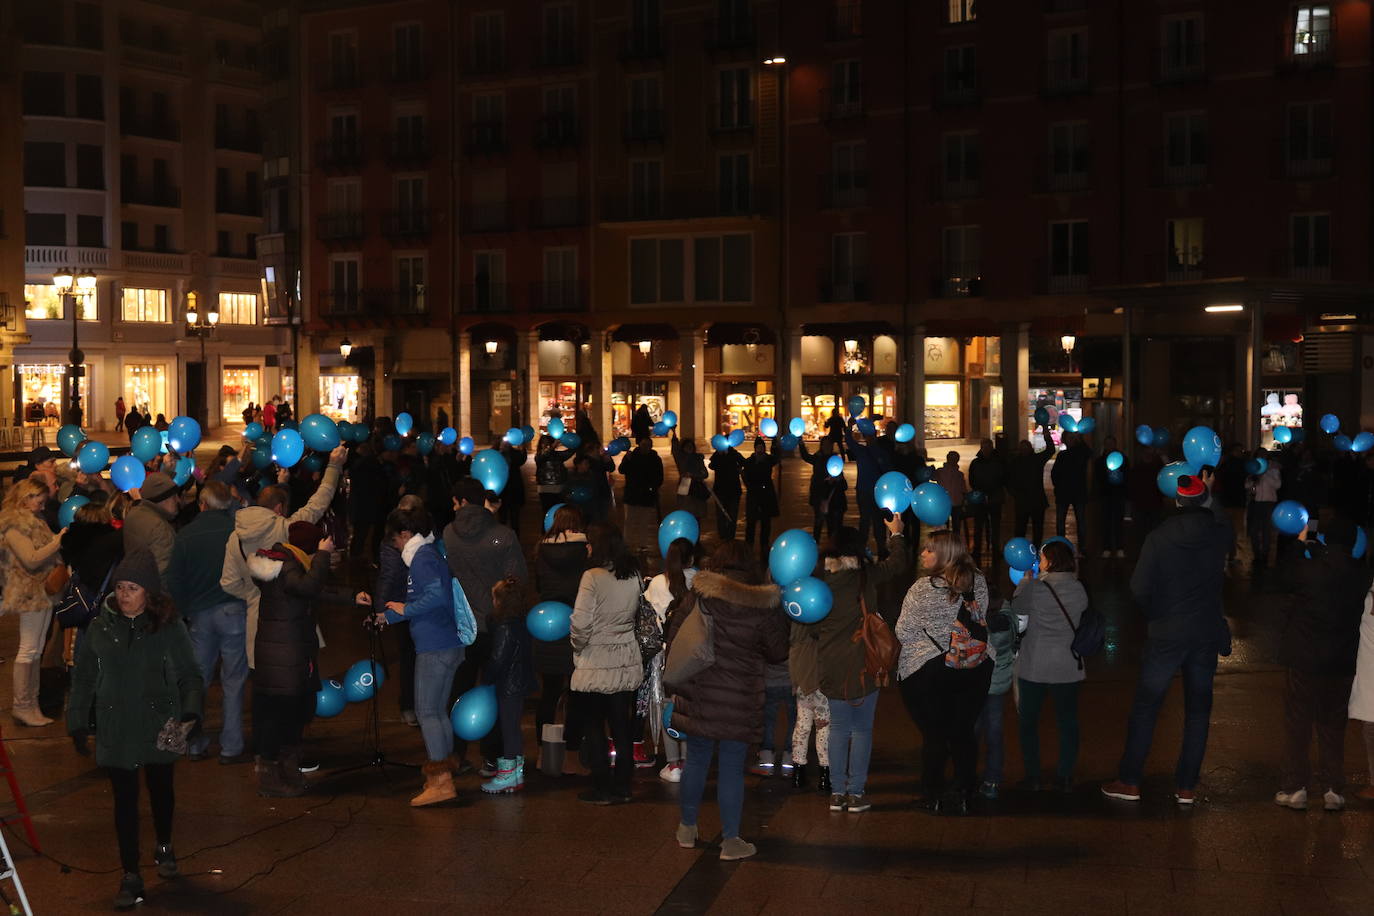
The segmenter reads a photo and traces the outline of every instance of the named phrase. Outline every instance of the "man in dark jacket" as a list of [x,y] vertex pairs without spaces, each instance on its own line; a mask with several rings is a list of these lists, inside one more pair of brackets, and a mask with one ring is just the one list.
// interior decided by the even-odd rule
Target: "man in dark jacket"
[[1065,537],[1068,509],[1072,506],[1077,527],[1077,541],[1080,555],[1086,548],[1087,529],[1084,508],[1088,492],[1088,475],[1093,453],[1080,434],[1065,432],[1064,437],[1068,444],[1066,449],[1058,454],[1051,472],[1051,481],[1055,490],[1056,513],[1056,536]]
[[742,455],[731,446],[723,450],[713,452],[707,464],[714,473],[712,488],[717,504],[717,533],[722,542],[736,537],[739,503],[742,491],[742,473],[745,461]]
[[[464,658],[455,675],[455,690],[459,696],[474,686],[491,653],[487,622],[493,607],[492,588],[509,575],[527,582],[528,573],[523,553],[515,533],[499,523],[486,506],[487,493],[478,481],[469,477],[458,481],[453,487],[454,520],[443,532],[443,543],[449,569],[462,588],[476,619],[477,635],[474,643],[466,648]],[[500,750],[500,735],[494,730],[483,740],[481,749],[485,762],[494,764]],[[466,742],[459,738],[454,745],[455,758],[465,767]]]
[[633,413],[631,419],[631,430],[633,438],[637,440],[651,436],[653,423],[652,417],[646,404],[640,403]]
[[1182,511],[1161,524],[1145,540],[1131,582],[1131,590],[1148,621],[1147,638],[1117,781],[1102,786],[1104,796],[1138,802],[1145,760],[1149,751],[1156,720],[1175,673],[1182,672],[1185,712],[1183,741],[1175,776],[1175,798],[1180,805],[1192,805],[1208,736],[1214,677],[1219,655],[1230,655],[1230,633],[1221,608],[1225,558],[1235,534],[1204,506],[1207,491],[1200,479],[1184,474],[1178,478],[1178,505]]
[[1029,440],[1022,440],[1008,464],[1006,488],[1013,499],[1015,515],[1012,536],[1025,536],[1029,525],[1032,543],[1039,544],[1043,539],[1043,514],[1048,505],[1043,478],[1045,464],[1055,455],[1055,448],[1047,430],[1045,430],[1046,445],[1042,452],[1035,452]]
[[887,556],[886,531],[874,494],[874,488],[879,477],[891,468],[886,452],[875,445],[871,437],[864,437],[861,431],[862,444],[855,439],[854,432],[855,420],[852,416],[844,431],[847,448],[857,468],[855,496],[859,512],[858,531],[866,544],[871,527],[879,556]]
[[1345,807],[1343,755],[1349,697],[1355,672],[1361,616],[1374,573],[1351,556],[1356,538],[1356,525],[1340,517],[1324,527],[1324,543],[1308,539],[1306,531],[1299,534],[1300,548],[1284,566],[1290,596],[1278,659],[1288,668],[1284,702],[1286,736],[1276,804],[1305,811],[1310,768],[1309,745],[1315,727],[1318,753],[1318,787],[1324,789],[1324,809],[1334,812]]
[[652,551],[656,548],[656,532],[659,519],[659,491],[664,479],[663,463],[653,447],[652,440],[647,437],[640,439],[636,448],[623,457],[618,470],[624,476],[625,536],[627,545],[636,550],[645,549]]
[[996,557],[1000,553],[998,543],[1002,510],[1005,499],[1004,489],[1007,481],[1007,469],[1000,456],[996,454],[991,439],[982,439],[979,451],[970,464],[968,473],[970,490],[981,493],[984,499],[979,503],[967,498],[972,507],[975,526],[975,538],[973,556],[976,564],[981,560],[983,546],[986,542],[991,556]]
[[[248,672],[246,637],[246,602],[224,591],[220,585],[226,545],[234,528],[234,518],[229,510],[233,496],[227,484],[213,479],[202,488],[199,499],[200,511],[192,522],[177,533],[168,569],[167,585],[178,613],[187,620],[194,653],[206,685],[211,684],[218,661],[222,688],[223,724],[219,739],[221,764],[245,763],[253,759],[245,749],[242,722],[243,698]],[[206,730],[190,743],[189,753],[192,760],[204,759],[211,740]]]
[[780,461],[780,455],[776,443],[770,453],[767,440],[761,436],[755,439],[753,455],[746,459],[742,477],[747,489],[745,501],[746,511],[746,527],[745,542],[753,546],[756,529],[758,531],[760,551],[765,557],[772,544],[771,532],[773,518],[780,514],[777,490],[774,481],[774,469]]

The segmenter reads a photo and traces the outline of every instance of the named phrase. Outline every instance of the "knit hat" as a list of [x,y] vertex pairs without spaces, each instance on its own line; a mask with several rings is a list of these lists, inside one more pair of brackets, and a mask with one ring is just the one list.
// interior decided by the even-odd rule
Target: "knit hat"
[[150,593],[159,595],[162,591],[162,585],[155,558],[147,548],[140,548],[124,556],[111,577],[112,584],[122,581],[132,582],[140,586]]
[[1177,492],[1180,497],[1198,497],[1206,494],[1206,487],[1200,477],[1188,475],[1180,475],[1177,479]]
[[147,474],[145,481],[139,489],[143,501],[155,502],[163,499],[177,491],[178,487],[172,478],[164,472],[159,471]]
[[32,450],[29,454],[29,464],[35,467],[43,463],[56,457],[54,452],[46,446],[40,445]]
[[325,532],[319,525],[306,521],[297,521],[290,525],[288,531],[288,540],[291,545],[307,554],[315,553],[321,540],[325,539]]

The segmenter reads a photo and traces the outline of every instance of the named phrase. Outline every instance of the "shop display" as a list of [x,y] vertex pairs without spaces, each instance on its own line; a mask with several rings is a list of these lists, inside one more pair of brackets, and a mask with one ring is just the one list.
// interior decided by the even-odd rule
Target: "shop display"
[[950,439],[959,438],[961,434],[960,413],[959,382],[949,381],[926,382],[925,391],[926,404],[924,434],[926,439]]
[[[61,364],[22,364],[14,367],[21,380],[24,426],[48,425],[55,426],[59,425],[62,407],[66,399],[66,366]],[[84,406],[90,370],[87,366],[85,377],[78,378],[78,392]]]
[[250,402],[256,404],[261,402],[260,371],[257,367],[244,367],[226,366],[223,371],[222,392],[222,417],[227,422],[242,422],[243,412]]
[[141,413],[150,414],[155,418],[159,413],[167,417],[172,413],[168,408],[169,399],[167,366],[163,364],[132,364],[124,366],[124,383],[123,388],[128,406],[137,406]]
[[353,422],[360,420],[359,409],[361,388],[360,377],[356,375],[321,375],[319,381],[320,413],[334,420],[346,420]]

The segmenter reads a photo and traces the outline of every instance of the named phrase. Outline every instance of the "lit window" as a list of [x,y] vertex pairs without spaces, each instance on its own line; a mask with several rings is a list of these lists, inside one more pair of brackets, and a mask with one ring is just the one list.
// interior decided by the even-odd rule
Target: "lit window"
[[947,22],[953,24],[971,22],[976,19],[975,0],[947,0]]
[[1293,55],[1298,56],[1313,56],[1329,54],[1331,47],[1331,11],[1329,5],[1302,4],[1296,7],[1293,38]]
[[219,292],[218,300],[219,324],[256,324],[258,311],[258,295],[251,293]]
[[168,322],[167,301],[167,291],[163,289],[127,288],[122,291],[122,303],[121,320],[129,322]]
[[[26,302],[25,315],[28,320],[56,320],[70,317],[64,310],[62,298],[51,284],[25,284],[24,295]],[[80,304],[78,315],[81,320],[96,320],[98,315],[97,308],[97,292],[93,289],[84,291],[75,290],[72,294]]]

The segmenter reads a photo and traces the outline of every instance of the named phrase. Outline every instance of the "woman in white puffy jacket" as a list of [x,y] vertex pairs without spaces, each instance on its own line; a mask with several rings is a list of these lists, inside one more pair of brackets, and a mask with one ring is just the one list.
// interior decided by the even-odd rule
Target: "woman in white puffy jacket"
[[1366,595],[1361,619],[1356,672],[1350,694],[1348,712],[1349,718],[1360,720],[1366,749],[1370,777],[1369,784],[1355,792],[1356,797],[1368,801],[1374,801],[1374,590]]

